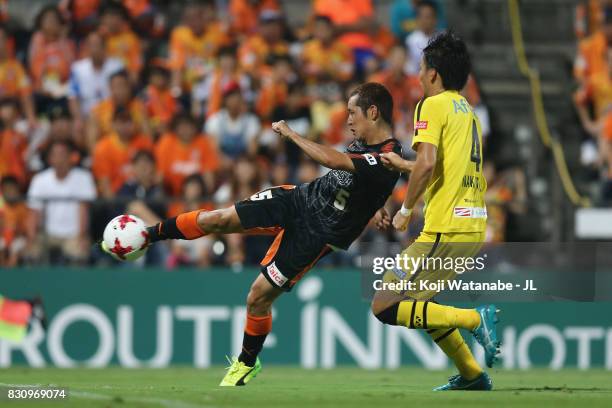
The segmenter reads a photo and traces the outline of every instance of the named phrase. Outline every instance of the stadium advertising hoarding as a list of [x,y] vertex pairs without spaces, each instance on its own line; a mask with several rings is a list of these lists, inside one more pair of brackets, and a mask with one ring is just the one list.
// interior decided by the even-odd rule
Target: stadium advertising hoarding
[[[207,271],[185,270],[171,272],[160,270],[73,270],[25,269],[0,276],[2,291],[14,297],[42,294],[49,314],[49,327],[45,334],[37,325],[22,343],[0,342],[0,367],[17,365],[70,367],[75,366],[103,367],[113,365],[128,367],[164,367],[176,364],[204,367],[223,363],[226,356],[240,351],[245,316],[244,299],[256,270],[248,270],[238,274],[228,269],[216,269]],[[267,363],[300,365],[309,368],[354,364],[366,368],[396,368],[402,365],[418,365],[431,369],[449,368],[449,360],[431,341],[418,331],[381,325],[370,313],[368,301],[362,295],[362,272],[355,269],[324,269],[312,272],[297,286],[292,295],[282,297],[275,305],[273,330],[263,350]],[[601,367],[612,370],[612,322],[609,317],[610,303],[553,302],[521,303],[501,303],[502,368],[527,368],[534,366],[594,368]],[[480,347],[474,347],[477,358],[483,359]]]

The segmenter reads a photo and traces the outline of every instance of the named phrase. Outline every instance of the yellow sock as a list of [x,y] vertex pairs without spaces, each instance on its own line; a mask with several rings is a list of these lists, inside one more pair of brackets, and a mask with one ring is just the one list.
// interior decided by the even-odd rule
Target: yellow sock
[[474,379],[480,375],[483,370],[476,361],[458,329],[453,328],[451,329],[437,329],[427,330],[427,332],[448,357],[453,361],[461,376],[468,380]]
[[436,303],[425,301],[403,301],[399,304],[397,316],[397,323],[404,326],[414,329],[461,328],[469,330],[475,329],[480,323],[480,315],[473,309],[462,309],[449,306],[440,305]]

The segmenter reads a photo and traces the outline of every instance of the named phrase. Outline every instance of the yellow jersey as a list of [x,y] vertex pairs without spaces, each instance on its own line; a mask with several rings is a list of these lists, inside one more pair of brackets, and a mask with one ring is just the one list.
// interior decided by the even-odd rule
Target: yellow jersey
[[437,95],[425,98],[419,102],[415,111],[414,136],[412,144],[414,150],[419,143],[429,143],[437,146],[437,159],[434,171],[424,194],[425,208],[425,224],[422,232],[448,233],[455,232],[485,232],[487,215],[484,199],[487,186],[483,175],[482,144],[482,135],[479,121],[466,99],[456,91],[446,91]]

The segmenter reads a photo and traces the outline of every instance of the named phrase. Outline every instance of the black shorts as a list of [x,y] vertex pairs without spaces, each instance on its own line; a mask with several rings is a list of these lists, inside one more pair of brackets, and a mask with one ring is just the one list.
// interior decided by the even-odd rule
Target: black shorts
[[266,189],[252,196],[248,199],[236,203],[235,208],[246,233],[275,233],[276,237],[265,256],[261,262],[261,272],[271,284],[286,291],[290,291],[293,286],[312,268],[319,259],[331,252],[331,248],[322,237],[307,233],[305,227],[306,220],[299,212],[293,202],[294,186],[285,185]]

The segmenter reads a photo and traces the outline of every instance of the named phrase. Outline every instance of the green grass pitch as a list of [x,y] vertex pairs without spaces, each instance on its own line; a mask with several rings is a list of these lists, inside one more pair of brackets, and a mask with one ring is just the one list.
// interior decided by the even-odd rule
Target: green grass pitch
[[[0,370],[1,395],[0,404],[5,407],[173,407],[180,408],[213,407],[418,407],[432,406],[439,407],[537,407],[552,406],[556,408],[577,406],[590,407],[612,407],[612,373],[601,370],[578,371],[570,370],[555,372],[540,369],[525,371],[490,371],[495,385],[495,392],[455,392],[435,393],[430,391],[432,387],[441,384],[452,371],[429,371],[413,368],[373,371],[347,367],[328,370],[305,370],[300,368],[283,366],[268,366],[264,365],[262,373],[245,387],[221,388],[217,386],[224,372],[222,367],[203,369],[186,368],[152,369],[46,369],[12,368]],[[60,402],[6,402],[6,386],[13,385],[63,386],[69,388],[69,398]]]

